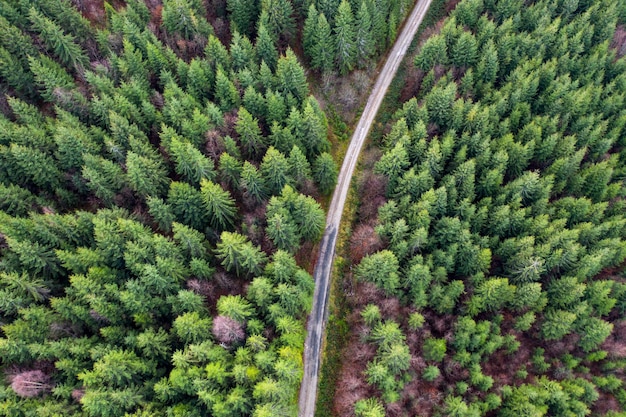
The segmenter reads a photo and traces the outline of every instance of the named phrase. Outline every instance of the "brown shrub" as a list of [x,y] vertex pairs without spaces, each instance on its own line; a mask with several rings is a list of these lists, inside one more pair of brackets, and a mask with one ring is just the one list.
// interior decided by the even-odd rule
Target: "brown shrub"
[[364,257],[373,253],[383,248],[382,241],[371,225],[367,224],[359,224],[355,229],[350,240],[350,258],[354,264],[358,264]]
[[359,181],[359,195],[361,200],[361,204],[358,210],[359,218],[360,222],[365,223],[373,222],[377,217],[379,207],[386,203],[386,196],[387,180],[384,176],[376,174],[370,171],[365,171]]

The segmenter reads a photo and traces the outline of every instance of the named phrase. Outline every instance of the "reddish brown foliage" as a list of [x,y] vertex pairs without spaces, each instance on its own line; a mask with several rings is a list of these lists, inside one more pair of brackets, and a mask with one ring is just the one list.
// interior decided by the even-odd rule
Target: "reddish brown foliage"
[[385,193],[386,195],[387,180],[384,176],[378,175],[370,171],[365,171],[359,181],[359,194],[361,198],[361,204],[358,210],[360,222],[367,223],[375,221],[378,213],[378,208],[386,202]]
[[210,297],[215,290],[213,283],[198,279],[194,278],[187,281],[187,288],[198,294],[202,295],[206,297]]
[[376,350],[373,345],[360,343],[354,333],[344,354],[342,362],[343,364],[336,387],[337,389],[334,399],[334,414],[340,416],[353,416],[354,405],[356,401],[371,396],[377,391],[366,382],[363,372],[368,362],[374,358]]
[[598,416],[602,416],[606,415],[609,411],[613,411],[618,412],[622,410],[619,403],[613,395],[611,394],[600,391],[599,394],[600,394],[599,398],[596,402],[592,404],[591,409],[591,415]]
[[244,340],[245,336],[243,325],[230,317],[219,315],[213,321],[213,326],[212,330],[214,335],[219,342],[230,345]]
[[42,371],[43,370],[27,370],[8,376],[11,383],[11,387],[18,396],[26,398],[33,397],[49,392],[52,387],[50,376]]
[[406,74],[405,83],[401,91],[400,96],[400,102],[405,102],[413,97],[417,96],[420,87],[425,74],[422,70],[418,68],[411,64],[406,70]]
[[74,389],[71,394],[72,400],[73,398],[76,402],[80,402],[85,393],[85,391],[82,387],[81,389]]
[[451,11],[455,9],[460,0],[449,0],[446,4],[445,11],[446,9],[446,15],[448,15]]
[[222,139],[222,135],[216,130],[211,130],[206,133],[206,145],[205,143],[206,154],[215,161],[218,161],[220,156],[226,150]]
[[611,43],[611,47],[615,49],[618,57],[622,57],[622,56],[626,55],[626,30],[623,25],[619,25],[616,29],[613,39]]
[[367,224],[359,224],[355,229],[350,240],[350,258],[354,264],[358,264],[364,257],[373,253],[383,248],[382,241],[371,225]]
[[106,17],[104,9],[104,0],[72,0],[72,2],[75,6],[82,14],[86,19],[90,20],[93,24],[100,25],[104,25],[106,22]]

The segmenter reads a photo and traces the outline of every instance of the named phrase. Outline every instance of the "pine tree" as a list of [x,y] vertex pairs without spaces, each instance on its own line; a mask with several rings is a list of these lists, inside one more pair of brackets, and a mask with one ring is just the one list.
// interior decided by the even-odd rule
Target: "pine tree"
[[238,114],[238,118],[235,127],[235,129],[239,136],[239,140],[241,143],[243,150],[251,157],[256,158],[260,156],[265,149],[265,145],[258,122],[244,107],[240,107]]
[[337,165],[331,155],[325,152],[317,157],[313,165],[313,177],[319,186],[322,193],[327,194],[332,191],[337,181],[338,171]]
[[306,139],[303,142],[303,143],[307,152],[307,157],[311,160],[322,152],[329,150],[330,144],[326,136],[326,129],[322,120],[319,118],[311,104],[307,102],[304,107],[300,124],[298,127],[302,133],[302,137]]
[[440,87],[438,86],[432,89],[430,93],[425,98],[425,103],[428,113],[429,119],[433,122],[441,126],[447,126],[452,116],[452,108],[456,94],[456,83],[449,83],[444,87]]
[[47,47],[58,57],[64,65],[73,67],[78,70],[83,68],[88,61],[86,56],[80,46],[76,43],[74,38],[70,35],[64,34],[62,29],[53,21],[44,16],[32,7],[29,12],[29,17],[31,21],[33,28],[40,34],[40,38],[45,42]]
[[57,94],[58,93],[70,90],[75,86],[73,78],[58,64],[46,56],[40,55],[39,57],[29,56],[29,63],[30,69],[34,75],[36,83],[41,90],[42,97],[49,102],[54,102]]
[[245,160],[241,174],[240,186],[244,191],[246,196],[251,197],[256,203],[260,203],[267,198],[267,193],[264,179],[259,172],[256,167],[247,161]]
[[284,99],[280,93],[269,90],[265,93],[267,107],[266,122],[267,125],[273,126],[274,123],[283,123],[286,116],[286,111],[287,111]]
[[174,220],[174,215],[172,211],[170,206],[164,202],[161,198],[155,197],[148,197],[147,201],[149,212],[158,226],[160,230],[167,232],[171,231],[172,223]]
[[355,23],[350,4],[347,0],[342,0],[337,10],[337,14],[335,20],[334,30],[336,46],[336,60],[337,66],[341,74],[345,74],[351,71],[356,63],[357,51],[355,29]]
[[273,214],[273,216],[267,219],[267,226],[266,231],[267,235],[278,249],[284,250],[291,253],[295,252],[299,247],[299,241],[300,239],[296,230],[296,226],[290,221],[287,214],[283,212],[278,212]]
[[231,40],[230,51],[232,66],[233,71],[238,72],[247,69],[252,69],[255,65],[255,50],[248,37],[237,32],[234,32]]
[[270,147],[263,158],[260,168],[261,174],[263,175],[264,181],[270,194],[276,195],[280,193],[285,185],[292,182],[292,180],[289,175],[289,164],[286,157],[279,151],[272,147]]
[[259,3],[253,0],[227,0],[227,9],[230,14],[230,18],[233,25],[233,31],[237,31],[249,37],[253,36],[254,32],[254,26],[258,16],[259,10]]
[[82,176],[87,182],[87,186],[97,197],[103,201],[105,205],[109,205],[113,203],[113,199],[117,193],[121,191],[126,179],[124,173],[119,165],[106,159],[89,154],[83,156],[84,163],[82,167]]
[[335,43],[332,37],[331,28],[326,19],[325,14],[320,14],[318,19],[317,28],[314,35],[311,56],[312,54],[311,63],[312,67],[326,73],[332,70],[334,66],[335,50]]
[[451,60],[454,65],[458,67],[469,67],[475,63],[478,55],[478,46],[475,38],[472,33],[463,31],[456,43],[453,47],[451,53]]
[[129,184],[133,190],[143,197],[152,196],[159,196],[163,195],[169,182],[166,171],[161,161],[139,155],[133,152],[128,152],[126,160],[127,176]]
[[218,230],[222,230],[233,227],[236,213],[236,208],[235,203],[228,191],[224,190],[221,186],[205,179],[201,181],[201,193],[204,204],[211,226]]
[[218,66],[216,73],[215,90],[214,97],[218,104],[221,111],[225,112],[230,110],[237,106],[240,100],[239,94],[234,84],[227,76],[222,68]]
[[295,30],[295,24],[293,6],[289,0],[261,0],[261,15],[259,19],[259,24],[265,25],[269,32],[277,41],[280,38],[285,41],[289,41]]
[[246,237],[237,233],[226,232],[222,232],[221,236],[216,248],[216,255],[226,270],[235,272],[238,276],[245,275],[255,275],[261,272],[266,259],[265,255],[259,248],[254,246],[248,241]]
[[285,55],[279,58],[276,73],[278,89],[284,96],[290,94],[300,103],[302,103],[308,94],[308,86],[304,70],[299,63],[293,51],[289,48],[287,50]]
[[219,166],[220,180],[224,182],[230,186],[235,188],[238,186],[242,170],[242,165],[240,161],[236,158],[232,156],[228,153],[225,152],[221,154],[219,161]]
[[303,50],[306,57],[308,58],[309,62],[312,62],[314,58],[314,49],[317,43],[316,41],[318,22],[318,15],[314,1],[309,7],[306,20],[304,21],[302,39]]
[[300,186],[304,184],[307,180],[311,179],[311,167],[306,157],[302,152],[298,146],[294,145],[291,150],[289,154],[288,160],[289,166],[289,173],[290,177],[294,180],[295,184]]
[[278,54],[277,49],[275,43],[270,34],[264,25],[259,25],[258,32],[255,46],[258,60],[266,63],[271,70],[275,70],[278,60]]
[[357,267],[356,275],[359,279],[372,282],[384,289],[386,293],[390,295],[395,294],[399,286],[398,261],[395,255],[390,250],[384,250],[365,257]]
[[175,216],[176,220],[197,230],[204,231],[207,226],[209,221],[207,212],[204,203],[202,194],[192,186],[184,182],[171,182],[167,202]]
[[187,72],[187,92],[200,102],[202,102],[210,97],[211,87],[214,82],[214,74],[210,69],[206,61],[194,57],[189,64],[189,68]]
[[214,180],[216,175],[213,161],[207,158],[198,151],[191,143],[173,138],[170,145],[170,153],[175,163],[175,169],[178,174],[183,176],[190,184],[198,185],[202,179]]
[[447,55],[447,44],[444,36],[440,35],[435,35],[427,39],[422,46],[418,54],[415,58],[415,65],[422,70],[426,72],[433,68],[436,65],[446,65],[448,60]]
[[163,2],[162,17],[163,27],[171,34],[178,34],[184,38],[190,40],[196,35],[199,34],[206,36],[210,35],[210,27],[203,16],[207,14],[203,9],[201,2],[194,1],[190,2],[181,0],[166,0]]
[[356,16],[355,31],[356,53],[356,62],[358,62],[360,67],[366,66],[366,63],[373,54],[375,50],[375,46],[372,34],[372,22],[370,13],[365,1],[362,1]]

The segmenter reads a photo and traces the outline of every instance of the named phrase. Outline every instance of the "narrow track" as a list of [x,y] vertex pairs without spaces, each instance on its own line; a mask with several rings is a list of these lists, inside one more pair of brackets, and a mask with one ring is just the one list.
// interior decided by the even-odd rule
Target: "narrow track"
[[326,229],[320,245],[320,252],[314,272],[315,287],[312,310],[308,323],[304,352],[304,372],[299,399],[299,417],[314,417],[317,394],[317,388],[321,358],[321,347],[328,314],[327,307],[332,266],[338,229],[353,173],[361,150],[381,103],[414,36],[429,7],[432,0],[418,0],[389,54],[386,62],[379,74],[363,112],[354,132],[343,162],[327,216]]

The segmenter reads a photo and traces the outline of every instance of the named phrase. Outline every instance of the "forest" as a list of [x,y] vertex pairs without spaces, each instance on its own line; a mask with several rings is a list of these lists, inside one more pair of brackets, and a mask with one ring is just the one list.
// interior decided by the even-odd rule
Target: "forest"
[[626,58],[626,5],[623,1],[461,0],[447,16],[426,32],[407,71],[400,102],[384,135],[364,159],[357,190],[361,200],[350,244],[351,272],[346,281],[349,339],[344,352],[333,405],[334,415],[366,417],[391,416],[509,417],[518,416],[626,416],[626,377],[626,279],[623,268],[626,257]]
[[[0,415],[13,417],[296,416],[306,321],[314,286],[311,272],[326,219],[323,208],[337,181],[337,137],[316,85],[324,76],[346,77],[384,57],[413,1],[403,0],[0,0]],[[465,0],[447,2],[448,16],[426,30],[406,72],[400,100],[382,138],[373,139],[356,185],[360,199],[349,247],[351,267],[344,281],[350,328],[332,406],[337,416],[376,417],[389,416],[514,417],[626,416],[626,278],[623,267],[626,256],[626,5],[623,0]]]
[[[29,416],[294,416],[301,376],[305,321],[314,284],[309,273],[314,245],[324,229],[325,215],[321,205],[336,183],[337,165],[331,154],[332,129],[307,80],[307,70],[344,73],[365,64],[391,43],[408,4],[393,0],[336,1],[242,0],[115,0],[108,2],[85,0],[0,0],[0,372],[0,416]],[[321,43],[328,61],[309,63]],[[325,21],[331,33],[316,31]],[[389,16],[397,26],[387,26]]]

